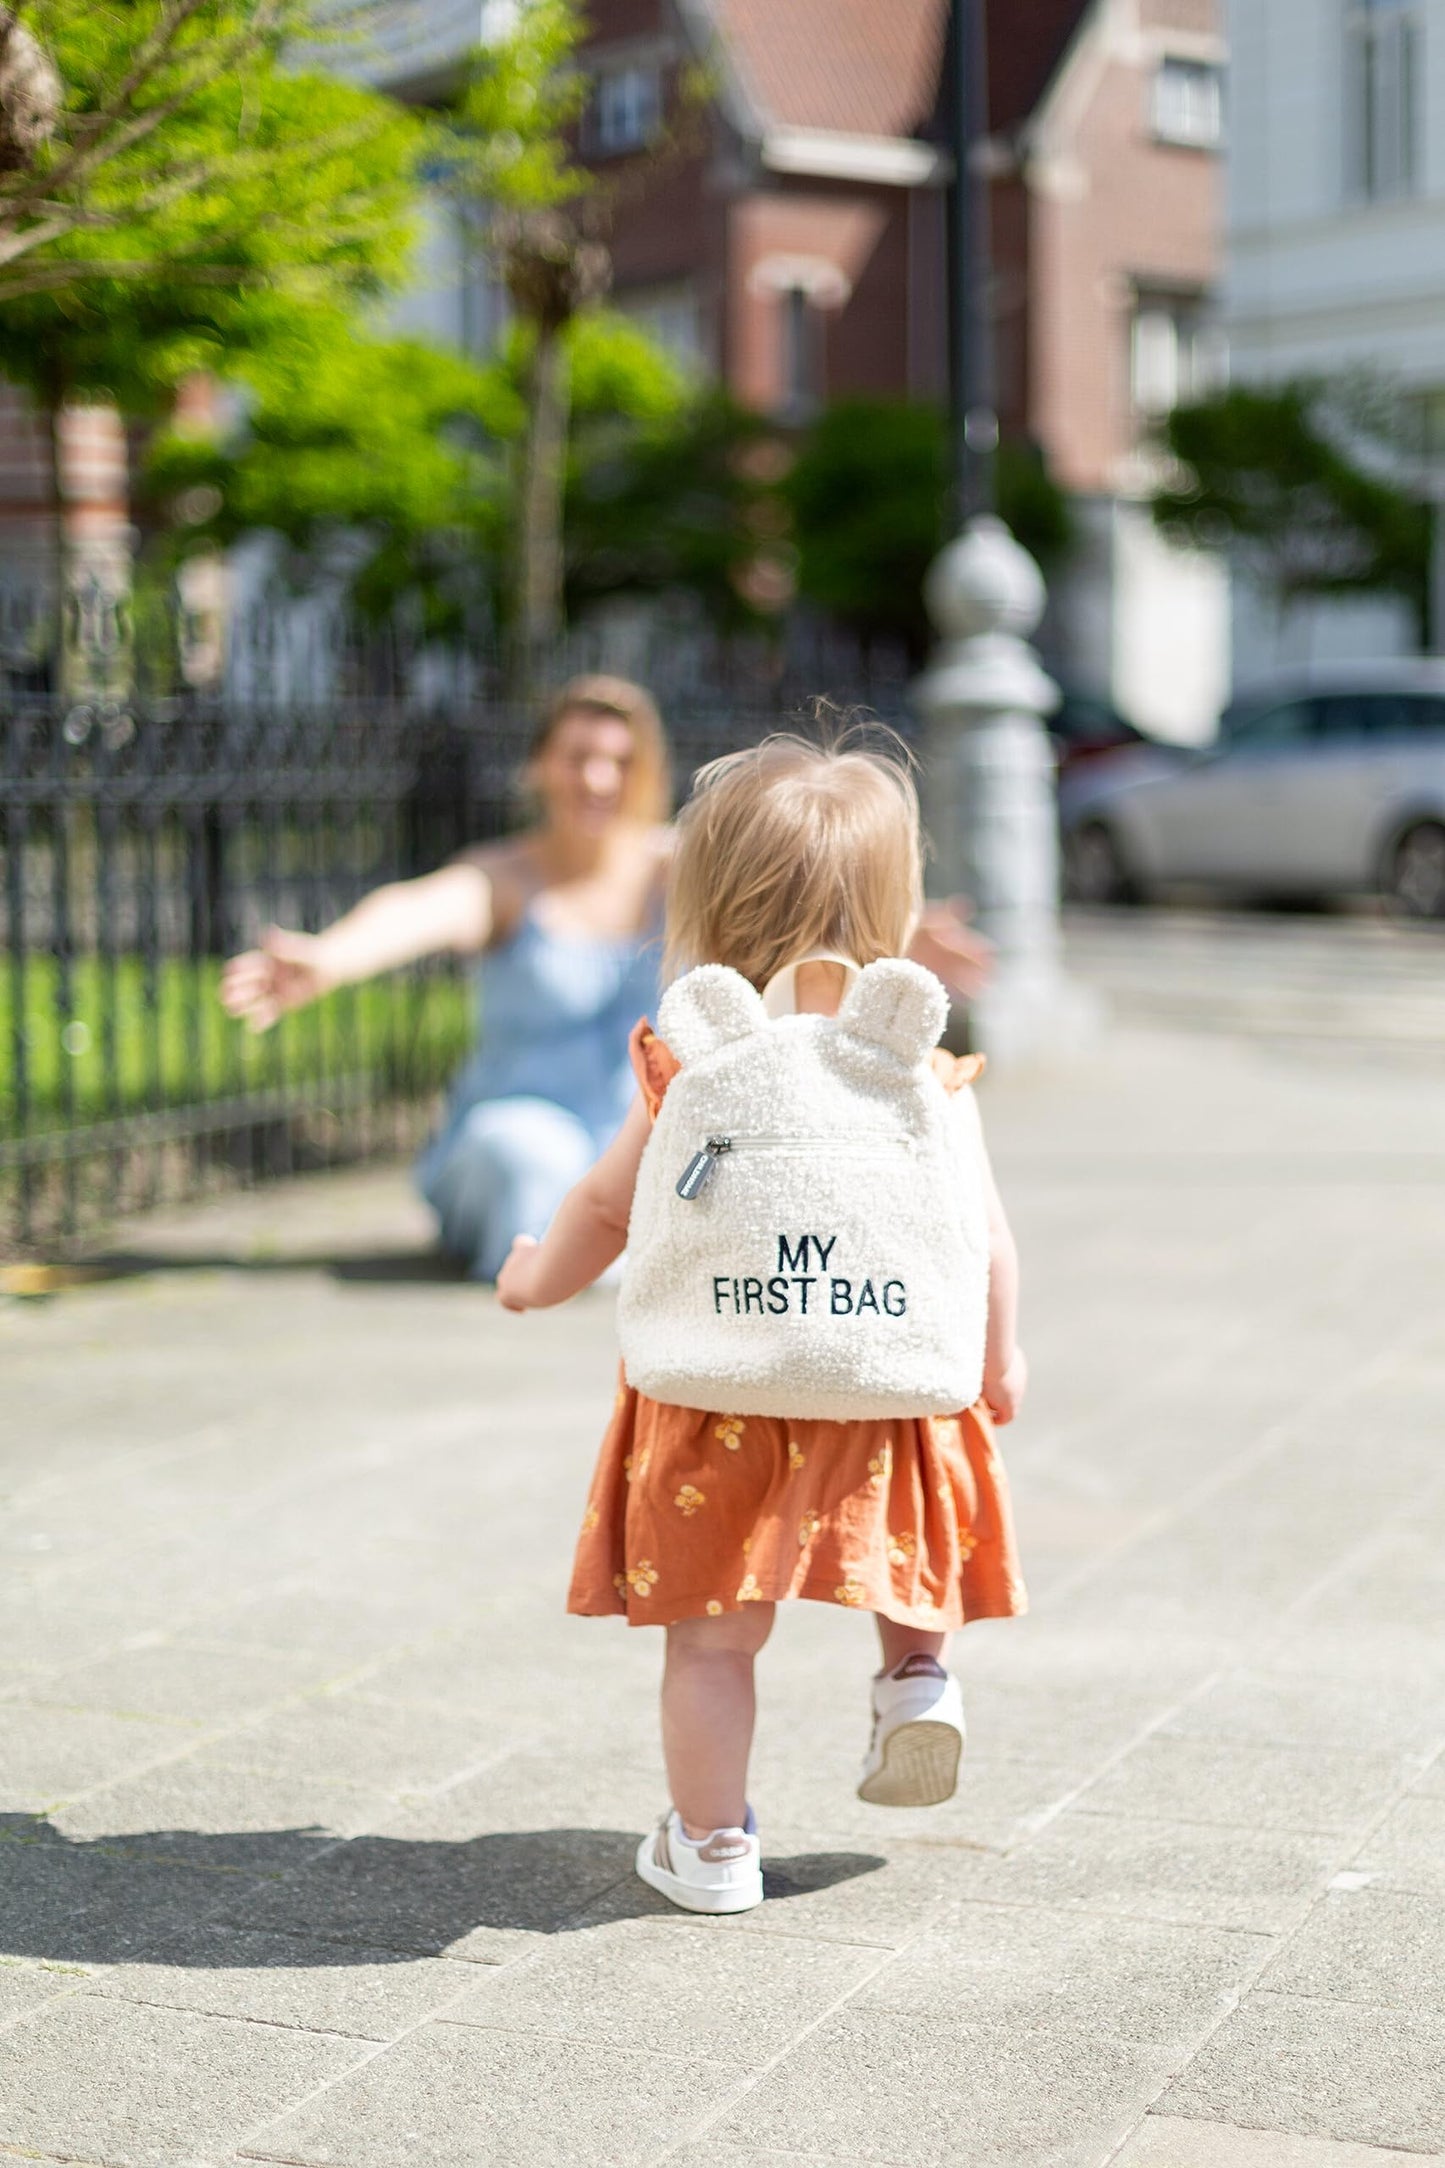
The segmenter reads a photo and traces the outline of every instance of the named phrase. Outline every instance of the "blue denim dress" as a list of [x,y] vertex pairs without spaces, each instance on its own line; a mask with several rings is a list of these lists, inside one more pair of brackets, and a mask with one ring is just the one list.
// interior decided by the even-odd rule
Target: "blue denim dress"
[[473,1278],[493,1279],[518,1232],[541,1237],[566,1192],[594,1162],[619,1129],[636,1090],[627,1044],[634,1024],[656,1009],[661,946],[657,928],[640,937],[597,937],[547,930],[528,905],[512,935],[480,958],[476,978],[481,1025],[480,1042],[453,1085],[444,1122],[416,1165],[417,1186],[437,1214],[443,1246],[466,1261]]

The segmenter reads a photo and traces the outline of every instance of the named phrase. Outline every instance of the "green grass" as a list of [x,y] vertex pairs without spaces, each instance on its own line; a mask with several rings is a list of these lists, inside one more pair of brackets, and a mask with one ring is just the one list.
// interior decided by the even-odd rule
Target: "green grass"
[[407,975],[341,991],[258,1038],[227,1019],[218,1000],[219,962],[167,958],[150,970],[136,957],[77,959],[66,986],[52,956],[29,957],[19,972],[12,957],[0,955],[0,1135],[15,1135],[21,1114],[13,1028],[18,995],[23,1020],[28,1132],[64,1129],[125,1115],[320,1084],[329,1078],[367,1076],[376,1090],[419,1094],[434,1088],[450,1074],[471,1041],[471,992],[451,974]]

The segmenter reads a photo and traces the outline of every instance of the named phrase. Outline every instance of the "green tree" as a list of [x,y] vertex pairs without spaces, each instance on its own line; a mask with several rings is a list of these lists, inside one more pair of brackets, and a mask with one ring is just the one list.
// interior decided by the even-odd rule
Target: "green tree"
[[576,609],[607,595],[683,592],[698,600],[710,622],[723,629],[746,629],[767,621],[752,598],[757,566],[791,558],[788,510],[771,478],[777,434],[767,419],[710,390],[619,432],[614,423],[578,427],[570,467],[566,516],[568,598]]
[[[276,107],[285,58],[301,39],[364,37],[375,0],[126,0],[126,5],[97,6],[93,0],[29,0],[27,5],[0,8],[0,303],[30,293],[63,291],[97,277],[129,281],[183,268],[208,281],[253,268],[304,215],[297,173],[277,173]],[[335,155],[343,135],[356,152],[385,127],[383,102],[358,94],[317,107],[312,129],[323,163]],[[375,205],[362,193],[331,205],[366,248]],[[259,216],[261,233],[248,236],[238,205]],[[325,79],[314,73],[287,81],[318,88]],[[223,260],[239,244],[237,264]]]
[[1410,448],[1402,442],[1397,404],[1365,382],[1302,378],[1266,387],[1234,385],[1208,399],[1178,407],[1165,419],[1161,434],[1175,474],[1153,499],[1154,518],[1165,533],[1189,546],[1228,551],[1255,571],[1283,613],[1308,596],[1385,593],[1405,598],[1424,625],[1429,579],[1431,513],[1410,478]]
[[[281,538],[296,582],[342,581],[365,611],[381,614],[405,598],[421,603],[427,627],[440,635],[459,633],[469,605],[481,596],[495,618],[508,554],[511,467],[528,427],[526,329],[520,326],[485,365],[411,340],[357,339],[342,319],[317,312],[287,344],[240,359],[230,416],[210,431],[168,429],[151,446],[142,481],[160,533],[163,561],[227,546],[262,531]],[[573,499],[583,509],[592,502],[591,478],[627,458],[637,443],[672,442],[688,411],[691,389],[668,357],[626,320],[604,310],[577,317],[563,338],[571,388]],[[579,546],[585,550],[590,529],[579,511]]]
[[[901,638],[916,657],[924,654],[933,635],[921,600],[925,573],[949,535],[950,449],[946,417],[932,405],[852,399],[828,407],[807,433],[784,489],[793,516],[800,594],[864,635]],[[998,509],[1023,545],[1047,565],[1062,558],[1073,537],[1066,500],[1033,446],[1004,442],[995,468]]]
[[[184,376],[293,339],[298,314],[356,304],[401,276],[407,257],[420,124],[392,102],[325,72],[299,72],[288,63],[284,38],[308,19],[298,6],[272,0],[148,0],[124,9],[45,0],[33,17],[65,85],[63,128],[47,145],[40,171],[12,177],[8,213],[26,248],[6,264],[0,238],[0,372],[33,391],[48,421],[59,596],[67,585],[59,464],[59,420],[71,400],[110,401],[133,419],[159,416]],[[29,194],[43,183],[56,205],[48,234]]]
[[483,243],[498,263],[519,324],[526,425],[516,462],[515,575],[507,611],[515,689],[526,698],[535,693],[561,629],[563,604],[563,525],[569,397],[567,331],[578,312],[604,295],[612,275],[601,204],[590,175],[571,155],[571,134],[586,104],[587,81],[574,59],[585,30],[577,0],[519,0],[509,29],[476,52],[454,109],[446,182],[481,228]]

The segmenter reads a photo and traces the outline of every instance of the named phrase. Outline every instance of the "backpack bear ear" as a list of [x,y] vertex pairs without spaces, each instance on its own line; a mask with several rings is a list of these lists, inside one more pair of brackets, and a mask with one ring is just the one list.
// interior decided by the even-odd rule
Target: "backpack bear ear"
[[664,994],[658,1008],[657,1033],[683,1067],[729,1043],[766,1028],[768,1021],[762,998],[750,982],[729,967],[711,964],[697,967],[673,983]]
[[931,972],[905,959],[889,959],[875,961],[864,968],[840,1007],[837,1018],[838,1027],[853,1036],[884,1047],[911,1067],[924,1060],[937,1044],[947,1022],[949,1003],[944,987]]

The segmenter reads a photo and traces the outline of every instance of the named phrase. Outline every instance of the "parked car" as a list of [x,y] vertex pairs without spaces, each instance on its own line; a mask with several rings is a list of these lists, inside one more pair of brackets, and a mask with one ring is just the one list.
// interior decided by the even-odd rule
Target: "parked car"
[[1104,699],[1066,686],[1054,711],[1045,717],[1045,725],[1053,746],[1061,779],[1080,765],[1123,748],[1151,744],[1147,735]]
[[1059,793],[1066,890],[1079,901],[1125,900],[1174,882],[1271,895],[1322,896],[1376,890],[1402,912],[1417,917],[1445,916],[1445,663],[1421,662],[1365,666],[1275,685],[1235,702],[1222,717],[1216,742],[1182,757],[1170,748],[1135,747],[1065,778]]

